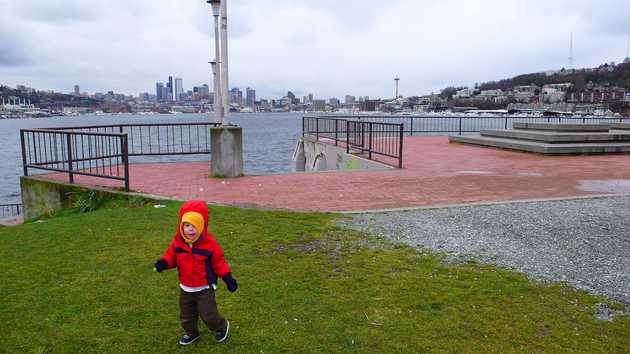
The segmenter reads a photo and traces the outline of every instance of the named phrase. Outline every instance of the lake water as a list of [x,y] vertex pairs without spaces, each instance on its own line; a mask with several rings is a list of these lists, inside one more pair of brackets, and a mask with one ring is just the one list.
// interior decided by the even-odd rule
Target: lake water
[[[43,128],[48,127],[114,124],[123,124],[193,122],[206,122],[211,120],[207,114],[146,115],[123,114],[125,115],[98,116],[90,115],[75,117],[59,117],[35,119],[0,120],[0,204],[21,203],[19,183],[19,178],[22,174],[21,148],[19,134],[20,129],[29,128]],[[250,175],[275,173],[290,171],[290,164],[295,145],[301,134],[303,113],[255,113],[251,114],[230,114],[229,121],[243,127],[244,137],[244,165],[246,174]],[[151,158],[158,161],[189,160],[197,161],[202,160],[209,160],[209,156],[192,155],[194,156],[172,156]],[[33,172],[37,174],[36,170],[28,170]]]

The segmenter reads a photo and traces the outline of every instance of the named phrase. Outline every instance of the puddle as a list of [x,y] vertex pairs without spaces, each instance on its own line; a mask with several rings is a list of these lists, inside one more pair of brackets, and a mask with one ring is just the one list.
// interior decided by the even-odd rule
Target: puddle
[[611,193],[630,193],[630,180],[581,180],[579,184],[578,188],[584,191],[590,192]]

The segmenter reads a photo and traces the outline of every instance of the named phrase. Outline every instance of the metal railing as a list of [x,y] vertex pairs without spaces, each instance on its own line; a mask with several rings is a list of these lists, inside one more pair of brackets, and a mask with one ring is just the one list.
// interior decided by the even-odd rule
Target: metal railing
[[22,214],[22,204],[0,204],[0,218],[7,218],[17,216]]
[[161,123],[139,124],[100,125],[90,126],[49,128],[56,130],[108,133],[119,133],[128,135],[129,147],[129,156],[153,156],[176,155],[205,154],[210,153],[211,149],[210,136],[209,128],[220,125],[220,123],[213,123],[200,122],[196,123]]
[[403,124],[376,122],[367,122],[355,121],[337,118],[317,117],[303,117],[303,129],[302,136],[309,135],[315,136],[316,140],[326,139],[332,142],[337,146],[341,145],[345,146],[347,153],[367,154],[367,158],[373,161],[373,155],[377,155],[395,159],[397,160],[397,167],[402,169],[403,159]]
[[123,181],[125,190],[129,191],[129,157],[148,156],[206,154],[211,153],[210,128],[219,123],[156,123],[154,124],[128,124],[49,128],[45,129],[24,129],[20,130],[24,175],[28,176],[29,169],[36,169],[67,173],[70,183],[74,183],[74,175],[82,175]]
[[82,175],[124,181],[125,190],[129,191],[129,159],[127,134],[114,133],[87,132],[44,129],[22,129],[20,132],[24,175],[28,176],[29,168],[58,172],[68,173],[69,183],[74,183],[74,175]]
[[403,124],[405,134],[409,135],[456,134],[461,135],[469,133],[477,133],[484,129],[511,129],[514,123],[518,122],[529,123],[599,123],[630,122],[630,118],[608,117],[538,117],[516,116],[421,116],[379,115],[348,116],[334,115],[323,115],[318,118],[335,119],[344,119],[362,121],[366,122],[395,123]]

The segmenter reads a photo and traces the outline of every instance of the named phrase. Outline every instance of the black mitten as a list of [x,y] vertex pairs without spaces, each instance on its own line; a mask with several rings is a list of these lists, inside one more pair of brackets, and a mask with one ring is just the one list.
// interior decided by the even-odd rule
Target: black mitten
[[237,290],[238,286],[236,279],[233,278],[231,274],[232,273],[228,273],[222,277],[223,281],[227,284],[227,287],[230,292],[234,292]]
[[154,265],[155,269],[157,272],[161,272],[167,269],[168,267],[168,263],[163,259],[159,259]]

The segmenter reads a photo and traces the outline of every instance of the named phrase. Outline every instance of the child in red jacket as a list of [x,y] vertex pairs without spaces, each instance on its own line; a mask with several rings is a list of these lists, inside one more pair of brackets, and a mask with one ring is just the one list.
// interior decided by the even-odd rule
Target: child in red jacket
[[180,220],[176,235],[165,253],[155,264],[155,270],[159,272],[172,268],[177,267],[180,281],[180,318],[182,327],[186,332],[178,342],[182,345],[187,345],[197,340],[200,336],[197,325],[199,316],[211,331],[215,333],[215,338],[219,343],[227,338],[229,331],[229,322],[219,314],[216,303],[215,296],[217,277],[221,277],[227,285],[228,290],[233,293],[238,287],[236,280],[232,277],[229,265],[226,260],[220,246],[211,233],[207,229],[209,217],[209,213],[206,203],[202,201],[191,200],[184,203],[179,212]]

